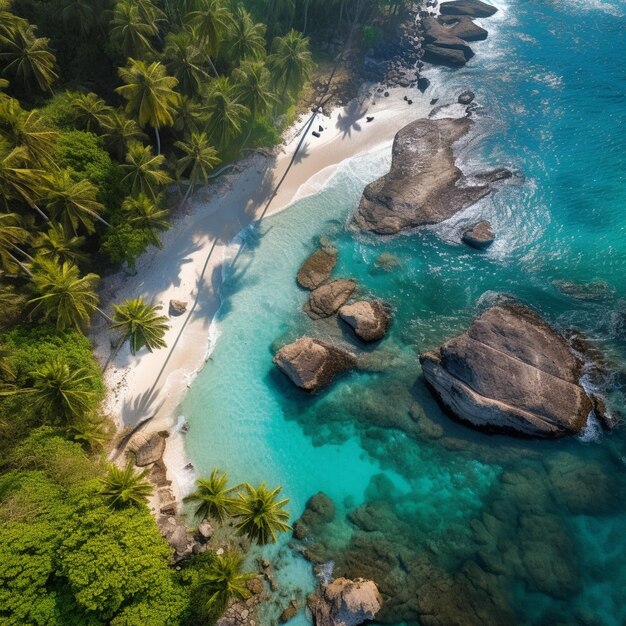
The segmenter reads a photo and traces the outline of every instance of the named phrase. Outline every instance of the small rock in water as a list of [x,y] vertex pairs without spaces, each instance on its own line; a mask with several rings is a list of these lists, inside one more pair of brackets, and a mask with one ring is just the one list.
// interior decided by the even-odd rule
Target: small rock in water
[[438,102],[439,98],[433,98],[430,100],[430,104],[431,106],[436,104]]
[[480,221],[464,232],[462,237],[462,241],[471,247],[482,250],[490,246],[493,242],[495,238],[489,221]]
[[458,97],[458,102],[463,105],[468,105],[474,100],[475,96],[473,92],[469,90],[464,90]]

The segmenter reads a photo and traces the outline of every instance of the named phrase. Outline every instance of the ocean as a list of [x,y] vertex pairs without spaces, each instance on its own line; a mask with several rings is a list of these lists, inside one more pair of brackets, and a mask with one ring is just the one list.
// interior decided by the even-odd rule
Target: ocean
[[[603,352],[611,374],[601,389],[614,411],[623,411],[626,382],[626,63],[626,1],[497,1],[498,14],[479,22],[490,31],[487,41],[471,44],[477,55],[462,69],[428,69],[431,86],[423,96],[449,105],[467,87],[476,93],[475,125],[456,150],[459,166],[468,173],[503,165],[517,171],[517,180],[443,224],[392,238],[358,235],[345,228],[365,186],[390,168],[390,147],[344,161],[319,191],[297,201],[287,210],[241,232],[223,266],[222,306],[212,328],[214,341],[210,360],[194,381],[178,412],[188,420],[187,451],[198,475],[207,475],[215,466],[227,471],[233,484],[243,481],[282,485],[292,520],[299,518],[309,497],[323,491],[336,506],[335,520],[301,543],[286,536],[261,552],[273,561],[278,590],[262,615],[262,626],[270,626],[292,598],[302,607],[318,580],[301,552],[304,548],[324,562],[317,576],[346,575],[374,578],[385,600],[379,623],[399,625],[430,624],[544,624],[622,626],[626,621],[626,428],[604,433],[593,420],[581,436],[552,441],[533,441],[480,433],[450,419],[435,402],[421,375],[418,354],[465,330],[473,318],[504,293],[532,306],[561,331],[576,328]],[[342,377],[322,393],[310,396],[296,389],[272,364],[273,349],[303,334],[350,340],[337,323],[311,322],[301,309],[308,294],[294,283],[299,264],[317,247],[320,237],[326,237],[340,252],[333,276],[357,279],[360,294],[383,298],[393,306],[394,320],[388,336],[367,355],[372,367]],[[481,253],[459,242],[463,228],[476,219],[490,219],[496,234],[494,246]],[[290,624],[304,626],[311,623],[303,609]]]

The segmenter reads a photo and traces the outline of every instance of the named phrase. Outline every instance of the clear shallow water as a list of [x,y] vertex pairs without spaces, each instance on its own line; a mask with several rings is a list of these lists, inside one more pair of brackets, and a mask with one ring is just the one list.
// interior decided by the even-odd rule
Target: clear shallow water
[[[617,52],[626,50],[626,2],[511,2],[484,24],[491,32],[488,41],[473,45],[477,55],[464,70],[431,70],[432,89],[424,95],[449,104],[463,88],[472,87],[481,106],[471,137],[458,151],[465,171],[506,164],[525,176],[442,226],[395,239],[356,238],[343,227],[365,184],[389,169],[389,149],[345,162],[324,190],[241,235],[244,244],[234,264],[225,266],[224,303],[216,324],[220,335],[211,359],[194,383],[181,408],[191,425],[186,447],[199,475],[221,466],[233,479],[283,484],[295,520],[310,496],[323,490],[338,506],[334,522],[311,537],[305,546],[323,561],[333,558],[335,573],[374,577],[387,600],[380,620],[394,624],[453,624],[461,615],[467,624],[623,624],[626,620],[626,514],[624,500],[626,437],[623,431],[555,442],[530,442],[472,432],[443,415],[421,380],[417,354],[464,330],[473,317],[504,291],[537,308],[559,328],[578,327],[605,351],[614,375],[607,390],[612,405],[622,408],[626,351],[624,324],[626,276],[626,71]],[[352,373],[315,398],[296,391],[272,366],[272,346],[306,333],[349,340],[335,324],[312,324],[300,309],[307,296],[293,281],[299,265],[314,248],[320,235],[328,236],[340,251],[335,276],[356,277],[362,293],[384,298],[394,306],[395,318],[390,335],[370,355],[373,371]],[[273,551],[282,595],[276,607],[283,608],[301,589],[300,598],[316,584],[309,563],[293,554],[285,539]],[[490,219],[498,238],[488,253],[473,252],[458,242],[463,224],[478,217]],[[594,300],[575,299],[555,287],[558,281],[605,281],[604,294]],[[391,253],[400,264],[389,272],[375,265],[380,253]],[[300,626],[308,623],[303,613],[291,623]],[[263,623],[276,623],[270,607]]]

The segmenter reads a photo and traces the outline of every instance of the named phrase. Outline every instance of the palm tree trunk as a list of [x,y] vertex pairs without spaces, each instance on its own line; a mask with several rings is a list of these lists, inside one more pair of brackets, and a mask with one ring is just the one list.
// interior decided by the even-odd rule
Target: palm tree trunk
[[304,22],[302,32],[303,35],[306,34],[307,22],[308,16],[309,0],[305,0],[304,18]]
[[114,320],[106,314],[103,310],[98,307],[96,307],[96,311],[107,321],[110,323],[114,323]]
[[12,247],[25,257],[31,261],[35,260],[33,258],[33,257],[23,250],[17,246],[13,245]]
[[191,180],[190,179],[188,187],[181,201],[181,207],[184,207],[188,198],[191,194],[193,187]]
[[219,77],[219,75],[210,56],[211,55],[207,55],[207,59],[215,76],[215,77]]
[[20,268],[24,270],[29,276],[32,279],[33,275],[29,268],[18,259],[14,255],[9,252],[8,251],[9,256],[20,266]]
[[33,202],[29,203],[33,209],[37,212],[39,213],[39,214],[44,220],[49,221],[49,217]]
[[161,155],[161,146],[159,130],[158,126],[157,124],[154,128],[157,146],[157,155]]

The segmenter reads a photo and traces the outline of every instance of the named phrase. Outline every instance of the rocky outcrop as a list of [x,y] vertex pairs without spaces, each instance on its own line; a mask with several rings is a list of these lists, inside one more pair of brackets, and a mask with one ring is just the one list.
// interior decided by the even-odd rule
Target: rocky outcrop
[[293,535],[298,539],[302,539],[308,535],[311,529],[316,529],[323,525],[328,523],[334,519],[335,513],[335,506],[331,499],[323,493],[319,492],[310,498],[301,517],[293,524]]
[[579,432],[585,425],[593,404],[580,384],[581,363],[563,337],[534,312],[520,305],[501,305],[492,307],[473,322],[465,333],[448,341],[439,348],[419,356],[424,376],[443,404],[462,420],[475,426],[537,437],[556,437]]
[[314,618],[315,626],[357,626],[373,619],[379,611],[382,605],[382,600],[376,584],[372,580],[357,579],[353,581],[345,578],[339,578],[321,587],[311,607]]
[[471,247],[478,249],[485,249],[491,245],[495,239],[495,237],[489,221],[481,221],[476,223],[463,233],[462,237],[462,241]]
[[309,392],[315,392],[326,386],[338,375],[356,365],[356,357],[346,350],[321,340],[304,337],[295,342],[287,345],[280,349],[276,354],[273,361],[291,380],[295,385]]
[[496,8],[479,0],[454,0],[440,3],[440,14],[445,15],[466,16],[476,18],[483,18],[492,16],[497,12]]
[[339,317],[350,326],[351,326],[357,336],[364,342],[373,342],[382,339],[385,335],[389,327],[391,320],[391,307],[387,304],[379,300],[372,300],[368,301],[360,301],[350,304],[343,305],[339,310]]
[[449,15],[442,15],[437,18],[438,23],[448,29],[450,34],[463,40],[468,42],[475,41],[481,41],[486,39],[488,35],[488,31],[474,23],[470,17]]
[[337,250],[331,246],[323,246],[307,258],[300,268],[297,275],[297,281],[300,286],[306,289],[314,290],[327,280],[330,276],[337,262]]
[[424,60],[436,64],[442,64],[454,66],[463,66],[474,54],[465,41],[454,33],[452,28],[448,28],[433,17],[425,17],[422,21],[424,33]]
[[392,164],[389,173],[366,186],[358,208],[352,218],[352,225],[361,230],[382,234],[395,234],[401,231],[446,220],[459,211],[472,205],[492,191],[491,182],[512,175],[509,170],[501,169],[476,177],[480,184],[470,185],[466,177],[455,164],[452,145],[470,131],[472,121],[466,118],[457,119],[445,118],[440,119],[419,119],[407,125],[396,134],[392,151]]
[[356,281],[349,279],[338,279],[322,285],[313,290],[310,295],[308,301],[305,305],[305,310],[311,319],[319,319],[331,316],[350,298],[356,287]]
[[149,465],[160,460],[165,449],[166,441],[164,435],[160,432],[149,432],[139,431],[132,435],[127,445],[127,450],[133,453],[135,457],[135,464],[140,467]]
[[458,97],[458,103],[462,104],[463,105],[468,105],[474,100],[475,96],[475,94],[470,90],[464,90]]

